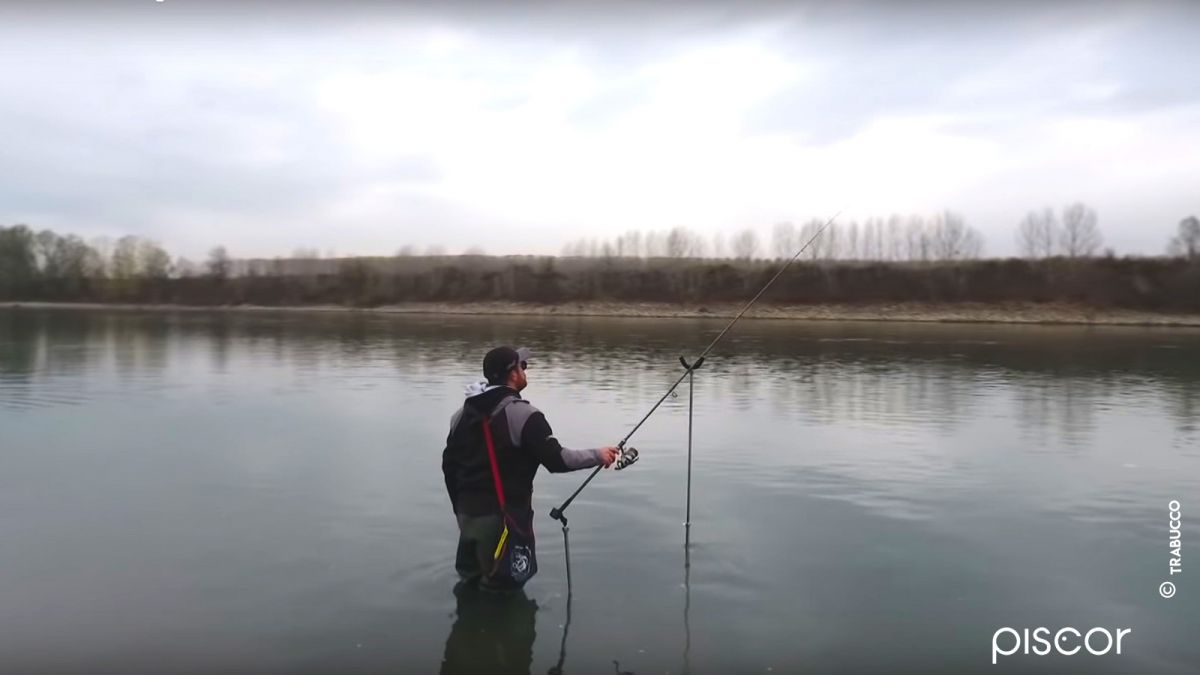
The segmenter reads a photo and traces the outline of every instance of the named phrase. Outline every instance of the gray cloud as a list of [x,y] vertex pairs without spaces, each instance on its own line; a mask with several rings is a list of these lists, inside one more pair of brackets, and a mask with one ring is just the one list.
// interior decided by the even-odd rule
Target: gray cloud
[[[606,231],[571,231],[572,212],[537,218],[492,211],[483,197],[441,188],[452,176],[436,143],[421,143],[422,128],[368,159],[346,134],[354,132],[319,99],[319,84],[348,73],[383,78],[399,68],[422,76],[420,90],[396,92],[397,108],[425,109],[441,82],[473,87],[472,113],[521,119],[547,87],[530,79],[541,67],[561,61],[587,70],[593,85],[562,112],[562,120],[580,134],[602,138],[630,115],[652,104],[661,84],[645,71],[689,48],[747,37],[810,75],[756,103],[740,121],[744,137],[771,136],[800,148],[836,147],[883,119],[937,115],[948,133],[1005,144],[1015,165],[997,173],[996,198],[966,191],[949,205],[988,227],[995,253],[1007,250],[1010,227],[1021,211],[1047,202],[1050,187],[1021,181],[1043,169],[1020,164],[1033,130],[1055,120],[1090,117],[1122,122],[1167,115],[1176,129],[1200,134],[1200,61],[1190,32],[1200,21],[1196,3],[691,3],[560,3],[405,5],[369,3],[253,2],[168,0],[164,3],[62,2],[0,5],[0,181],[0,222],[19,220],[85,234],[143,234],[195,255],[214,242],[264,255],[302,245],[386,253],[409,241],[515,252],[511,233],[497,233],[496,224],[519,229],[539,241],[621,232],[632,224],[615,222]],[[1155,185],[1130,185],[1122,201],[1099,205],[1121,216],[1110,239],[1134,250],[1158,251],[1166,232],[1145,233],[1133,214],[1161,224],[1177,222],[1194,197],[1178,186],[1200,181],[1193,164],[1183,164]],[[463,36],[473,51],[433,57],[415,51],[410,33],[428,29]],[[1059,168],[1054,203],[1112,193],[1111,187],[1075,183]],[[750,216],[734,217],[721,226],[742,227]],[[453,129],[429,129],[450,139]]]

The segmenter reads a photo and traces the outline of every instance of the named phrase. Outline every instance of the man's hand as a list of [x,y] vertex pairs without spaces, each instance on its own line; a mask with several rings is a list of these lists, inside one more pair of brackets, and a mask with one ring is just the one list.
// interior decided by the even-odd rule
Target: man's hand
[[620,451],[617,447],[605,447],[600,449],[600,463],[606,468],[610,467],[617,457]]

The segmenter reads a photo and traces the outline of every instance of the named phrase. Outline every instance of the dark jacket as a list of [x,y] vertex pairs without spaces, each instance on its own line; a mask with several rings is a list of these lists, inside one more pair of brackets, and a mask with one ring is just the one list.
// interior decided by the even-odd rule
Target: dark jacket
[[516,508],[526,508],[531,504],[533,479],[540,465],[554,473],[593,467],[600,463],[598,450],[572,450],[564,448],[555,437],[544,415],[510,387],[499,387],[466,399],[463,408],[453,415],[443,455],[442,467],[448,494],[456,514],[473,516],[499,513],[499,506],[482,428],[484,418],[492,415],[499,405],[507,399],[511,399],[491,421],[493,441],[506,499],[509,505]]

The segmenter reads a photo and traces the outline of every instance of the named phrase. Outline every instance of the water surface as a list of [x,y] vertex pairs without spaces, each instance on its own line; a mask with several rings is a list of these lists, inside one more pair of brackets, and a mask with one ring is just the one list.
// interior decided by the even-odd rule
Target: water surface
[[[1167,501],[1200,502],[1200,331],[1166,329],[749,321],[740,324],[696,376],[691,565],[685,568],[686,388],[633,437],[644,458],[627,472],[603,472],[569,509],[572,586],[569,629],[563,534],[547,515],[584,477],[540,475],[535,486],[541,568],[523,600],[498,602],[454,591],[454,527],[438,466],[448,423],[487,348],[505,342],[528,344],[538,353],[526,392],[568,446],[592,446],[616,442],[680,374],[677,356],[696,354],[724,324],[706,320],[378,316],[312,314],[128,313],[4,310],[0,312],[0,665],[6,673],[448,672],[474,668],[495,672],[793,672],[1040,672],[1191,673],[1200,661],[1200,588],[1185,571],[1171,601],[1157,594],[1168,575]],[[991,666],[991,634],[1002,627],[1132,627],[1121,657],[1013,657]]]

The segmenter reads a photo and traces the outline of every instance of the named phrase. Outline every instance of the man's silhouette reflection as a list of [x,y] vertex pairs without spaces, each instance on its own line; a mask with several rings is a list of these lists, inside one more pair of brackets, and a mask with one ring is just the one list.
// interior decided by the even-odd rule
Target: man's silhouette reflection
[[532,663],[532,649],[535,637],[535,617],[538,607],[535,601],[527,597],[523,591],[501,592],[482,590],[474,583],[463,581],[454,586],[456,602],[456,618],[446,642],[441,675],[485,673],[529,675]]

